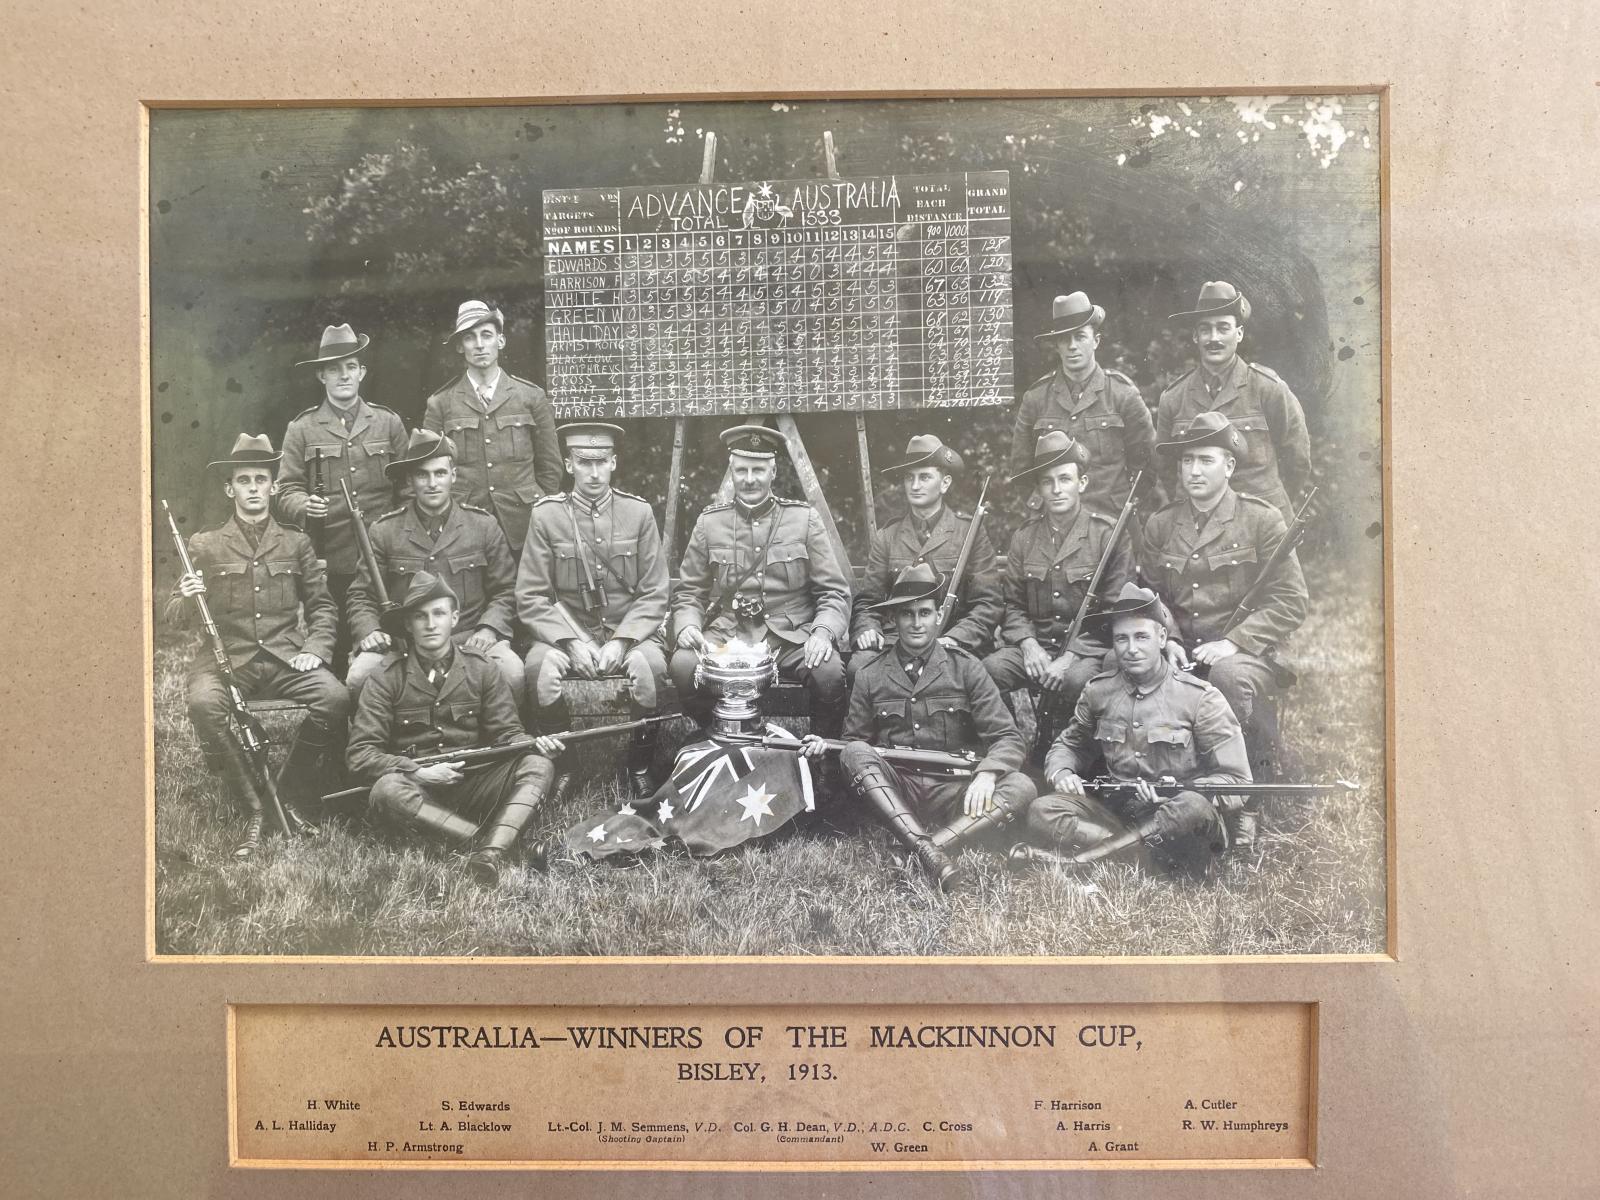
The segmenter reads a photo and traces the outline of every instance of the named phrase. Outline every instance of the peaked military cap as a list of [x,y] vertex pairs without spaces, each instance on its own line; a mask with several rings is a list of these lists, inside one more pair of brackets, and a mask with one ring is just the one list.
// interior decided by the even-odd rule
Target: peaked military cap
[[454,459],[457,453],[454,441],[443,434],[423,429],[416,429],[411,432],[406,450],[403,456],[385,466],[385,474],[391,479],[402,479],[411,468],[436,457],[447,455]]
[[504,319],[501,311],[480,300],[469,300],[460,304],[453,329],[443,340],[443,344],[448,345],[463,333],[470,331],[486,321],[492,321],[503,334],[504,328]]
[[242,433],[237,437],[228,457],[207,464],[208,469],[220,467],[230,469],[241,466],[276,465],[282,457],[280,453],[274,453],[270,439],[265,435],[250,435]]
[[949,475],[964,471],[964,461],[959,453],[944,444],[936,435],[925,434],[912,437],[906,447],[906,461],[882,469],[879,474],[894,474],[931,464]]
[[568,452],[583,450],[613,452],[624,435],[624,429],[614,424],[599,422],[573,422],[558,427],[556,431],[558,438]]
[[1037,440],[1032,464],[1006,481],[1008,486],[1024,480],[1036,482],[1038,476],[1045,471],[1067,462],[1077,463],[1080,470],[1090,462],[1090,456],[1087,448],[1064,431],[1052,430],[1040,436]]
[[1052,306],[1051,329],[1034,335],[1034,340],[1043,341],[1063,336],[1087,325],[1097,328],[1103,323],[1106,314],[1102,307],[1092,303],[1085,292],[1077,291],[1069,294],[1055,296]]
[[775,460],[778,451],[786,445],[783,436],[775,430],[764,426],[746,424],[731,427],[722,431],[718,436],[730,453]]
[[1166,627],[1170,626],[1170,617],[1166,608],[1155,592],[1128,581],[1123,587],[1116,600],[1089,613],[1085,618],[1085,625],[1098,624],[1107,626],[1118,617],[1131,616],[1146,617],[1156,621]]
[[1199,413],[1191,422],[1185,434],[1157,445],[1157,451],[1172,452],[1212,445],[1218,446],[1237,456],[1242,455],[1245,448],[1244,439],[1225,415],[1214,411]]
[[1251,310],[1249,302],[1233,284],[1225,281],[1208,281],[1202,286],[1195,309],[1169,315],[1169,320],[1175,322],[1193,321],[1203,317],[1235,315],[1241,323],[1249,319]]
[[395,607],[382,614],[381,620],[386,631],[396,637],[402,636],[410,615],[436,600],[447,598],[459,608],[458,597],[445,579],[424,570],[415,573],[411,578],[404,597]]
[[885,599],[870,606],[870,610],[883,610],[896,608],[902,605],[937,595],[945,587],[946,578],[929,563],[916,563],[902,570],[894,580]]
[[338,326],[325,326],[316,355],[308,359],[299,361],[295,365],[320,365],[343,360],[361,354],[371,342],[367,335],[357,335],[349,324],[345,323]]

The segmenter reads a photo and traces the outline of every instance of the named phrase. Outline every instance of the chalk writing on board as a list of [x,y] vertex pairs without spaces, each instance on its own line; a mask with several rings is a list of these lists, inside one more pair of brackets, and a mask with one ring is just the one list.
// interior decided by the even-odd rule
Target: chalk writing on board
[[1012,399],[1009,179],[1006,171],[800,181],[769,181],[642,188],[555,189],[544,192],[547,378],[562,419],[881,410],[1010,404]]

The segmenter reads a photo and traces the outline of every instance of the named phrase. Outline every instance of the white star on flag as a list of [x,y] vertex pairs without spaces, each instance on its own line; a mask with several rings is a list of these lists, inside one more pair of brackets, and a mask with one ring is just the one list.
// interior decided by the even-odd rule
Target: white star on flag
[[752,820],[759,826],[761,816],[771,816],[770,802],[777,798],[775,794],[769,793],[762,787],[747,785],[746,795],[737,801],[744,810],[741,820]]
[[605,840],[606,832],[604,823],[592,829],[587,835],[590,840],[597,843]]
[[632,816],[637,814],[631,803],[627,803],[619,810],[617,815],[622,816]]
[[660,804],[658,814],[659,819],[663,822],[670,820],[675,814],[670,802],[670,800],[663,800]]

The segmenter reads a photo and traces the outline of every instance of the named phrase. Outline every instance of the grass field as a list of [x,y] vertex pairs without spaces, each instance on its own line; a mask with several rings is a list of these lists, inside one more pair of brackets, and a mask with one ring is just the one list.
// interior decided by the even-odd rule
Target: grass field
[[[162,954],[319,955],[1111,955],[1369,953],[1384,949],[1385,903],[1380,612],[1326,598],[1316,603],[1290,654],[1302,678],[1283,706],[1284,735],[1312,780],[1340,776],[1360,782],[1360,792],[1313,800],[1268,800],[1259,862],[1226,855],[1205,880],[1175,880],[1117,865],[1011,873],[993,852],[967,850],[971,886],[947,898],[902,866],[886,832],[848,813],[706,861],[666,853],[623,867],[557,862],[544,874],[519,862],[492,891],[471,884],[448,852],[420,847],[364,821],[326,821],[318,837],[293,842],[271,837],[253,861],[231,860],[240,823],[201,764],[182,705],[189,645],[158,645],[156,657],[156,946]],[[579,784],[535,825],[528,840],[542,842],[619,800],[606,747],[579,757]],[[286,742],[291,717],[269,731]],[[1312,594],[1340,596],[1345,589],[1317,587]],[[672,726],[666,737],[687,736],[688,727]]]

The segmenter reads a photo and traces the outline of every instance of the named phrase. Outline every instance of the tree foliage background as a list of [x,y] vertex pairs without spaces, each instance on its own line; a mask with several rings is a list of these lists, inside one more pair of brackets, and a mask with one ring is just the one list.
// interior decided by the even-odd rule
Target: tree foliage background
[[[461,299],[488,298],[508,314],[507,369],[536,381],[545,377],[540,199],[543,189],[691,182],[698,176],[704,131],[718,132],[717,179],[821,178],[823,130],[833,131],[843,176],[1001,169],[1011,172],[1017,394],[1051,366],[1030,335],[1045,327],[1053,294],[1082,288],[1109,311],[1100,361],[1134,377],[1149,402],[1191,362],[1187,341],[1166,322],[1214,277],[1237,282],[1255,306],[1243,351],[1287,379],[1306,407],[1326,513],[1307,552],[1369,603],[1381,601],[1380,242],[1377,106],[1374,97],[1259,97],[934,100],[155,112],[151,124],[152,485],[191,530],[224,517],[227,502],[199,469],[244,430],[280,437],[290,417],[321,398],[311,370],[291,365],[311,352],[323,326],[347,321],[374,339],[363,394],[416,423],[428,393],[458,372],[460,359],[441,343]],[[884,465],[914,432],[936,431],[965,453],[973,476],[957,498],[969,505],[983,473],[1004,477],[1011,409],[869,415],[871,457]],[[799,419],[853,557],[865,552],[853,422],[835,415]],[[618,485],[663,504],[671,439],[669,422],[634,422]],[[717,485],[724,465],[714,436],[725,421],[689,421],[684,522]],[[1000,494],[993,532],[1002,545],[1021,506]],[[156,530],[157,586],[172,570],[164,534]],[[897,510],[897,496],[879,491],[880,520]]]

